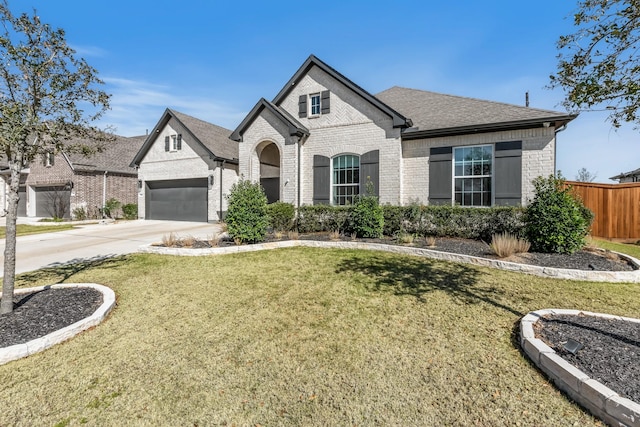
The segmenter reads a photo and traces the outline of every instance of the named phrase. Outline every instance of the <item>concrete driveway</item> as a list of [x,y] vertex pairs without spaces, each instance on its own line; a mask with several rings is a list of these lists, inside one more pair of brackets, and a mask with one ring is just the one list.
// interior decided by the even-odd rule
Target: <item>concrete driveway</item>
[[[220,225],[214,224],[173,221],[137,220],[117,223],[84,225],[72,230],[18,237],[17,242],[17,256],[16,273],[21,273],[47,267],[54,267],[69,263],[93,260],[136,252],[138,248],[142,245],[161,241],[163,236],[172,232],[180,237],[191,236],[202,238],[216,234],[220,231]],[[5,242],[3,238],[0,242],[0,266],[4,265],[4,254]]]

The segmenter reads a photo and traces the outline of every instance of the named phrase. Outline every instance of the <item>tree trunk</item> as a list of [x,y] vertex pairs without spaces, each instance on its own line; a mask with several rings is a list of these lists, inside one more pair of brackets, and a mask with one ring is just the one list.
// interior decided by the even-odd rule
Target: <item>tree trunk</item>
[[21,164],[21,160],[9,160],[10,174],[10,188],[8,196],[8,202],[6,220],[6,233],[4,257],[4,269],[2,293],[2,298],[0,301],[0,314],[9,313],[13,311],[13,297],[15,281],[16,255],[16,229],[20,179]]

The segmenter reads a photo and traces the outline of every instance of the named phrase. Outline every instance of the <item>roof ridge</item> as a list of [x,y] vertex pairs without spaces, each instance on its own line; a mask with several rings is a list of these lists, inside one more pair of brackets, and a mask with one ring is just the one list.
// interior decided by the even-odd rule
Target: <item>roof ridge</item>
[[541,112],[546,112],[556,114],[569,114],[569,112],[563,112],[540,108],[531,107],[505,102],[500,101],[496,101],[474,97],[450,94],[439,92],[421,89],[412,88],[401,86],[395,85],[391,87],[380,92],[374,95],[377,96],[393,89],[400,89],[413,91],[420,92],[442,96],[453,98],[461,99],[465,99],[474,101],[485,102],[495,104],[499,104],[511,107],[519,108],[529,110],[533,110]]
[[175,116],[182,116],[205,124],[222,130],[227,131],[230,133],[232,132],[231,130],[226,128],[207,121],[188,114],[175,110],[176,109],[167,108],[167,110]]

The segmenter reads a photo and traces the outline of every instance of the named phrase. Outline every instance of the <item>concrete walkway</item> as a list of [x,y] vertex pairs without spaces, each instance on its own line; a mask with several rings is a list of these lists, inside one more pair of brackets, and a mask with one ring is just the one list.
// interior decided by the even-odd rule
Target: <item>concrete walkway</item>
[[[140,246],[161,241],[164,236],[172,232],[180,237],[191,236],[203,239],[220,231],[220,225],[191,222],[169,221],[137,220],[106,224],[82,225],[75,229],[52,233],[39,234],[17,237],[17,259],[16,270],[17,274],[43,268],[59,266],[64,264],[87,261],[127,254],[136,252]],[[4,266],[4,254],[5,242],[3,238],[0,242],[0,264]]]

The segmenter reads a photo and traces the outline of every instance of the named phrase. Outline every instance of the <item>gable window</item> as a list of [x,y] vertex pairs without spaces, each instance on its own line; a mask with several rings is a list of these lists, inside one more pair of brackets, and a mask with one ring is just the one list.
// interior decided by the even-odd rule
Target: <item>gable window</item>
[[360,180],[360,160],[358,156],[354,155],[341,155],[333,158],[332,200],[334,205],[349,205],[355,203],[355,197],[359,194]]
[[318,94],[314,94],[310,95],[310,116],[319,116],[321,112],[321,98],[319,92]]
[[171,135],[165,136],[165,151],[180,151],[182,146],[182,135],[180,134],[175,134]]
[[492,206],[492,200],[493,153],[493,147],[490,145],[478,146],[454,148],[454,157],[455,161],[454,170],[454,203],[461,206]]

